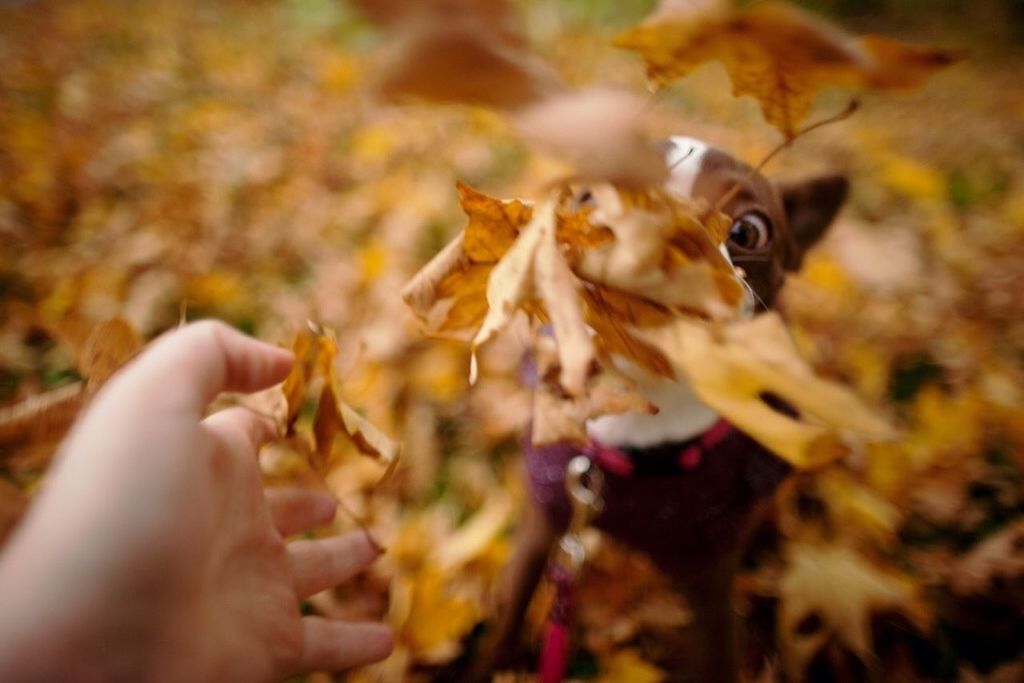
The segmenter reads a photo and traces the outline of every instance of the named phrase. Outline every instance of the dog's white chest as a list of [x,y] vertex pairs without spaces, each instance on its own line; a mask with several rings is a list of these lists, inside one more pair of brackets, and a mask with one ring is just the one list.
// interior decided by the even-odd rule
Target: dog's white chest
[[627,413],[603,416],[587,422],[587,432],[592,439],[610,446],[648,447],[664,443],[683,441],[703,433],[720,418],[717,414],[702,403],[687,382],[681,378],[675,381],[660,377],[656,377],[627,361],[616,359],[618,368],[636,382],[639,393],[659,408],[659,413],[652,415],[640,413]]

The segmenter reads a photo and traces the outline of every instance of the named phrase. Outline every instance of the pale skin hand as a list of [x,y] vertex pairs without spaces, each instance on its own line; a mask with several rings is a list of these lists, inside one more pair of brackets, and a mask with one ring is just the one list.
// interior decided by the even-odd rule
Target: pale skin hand
[[299,614],[299,600],[351,578],[378,556],[362,532],[319,540],[283,541],[283,537],[332,520],[336,504],[326,493],[275,490],[264,494],[255,453],[273,431],[267,420],[243,408],[233,408],[202,418],[209,403],[221,391],[253,392],[280,382],[291,368],[292,354],[249,338],[221,324],[204,321],[166,335],[109,382],[63,444],[51,474],[25,520],[0,557],[0,681],[271,681],[312,670],[339,670],[378,660],[389,654],[394,638],[384,625],[347,623]]

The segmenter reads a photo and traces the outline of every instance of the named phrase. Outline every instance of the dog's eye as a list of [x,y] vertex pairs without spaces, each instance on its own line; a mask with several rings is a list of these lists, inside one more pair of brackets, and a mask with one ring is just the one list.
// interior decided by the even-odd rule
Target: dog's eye
[[755,250],[763,248],[769,243],[771,237],[768,220],[757,212],[749,212],[740,216],[733,222],[729,232],[729,241],[734,245],[747,250]]

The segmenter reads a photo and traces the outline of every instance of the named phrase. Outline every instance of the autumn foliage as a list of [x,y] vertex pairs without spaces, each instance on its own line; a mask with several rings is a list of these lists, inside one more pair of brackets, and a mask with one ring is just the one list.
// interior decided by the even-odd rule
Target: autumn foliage
[[[619,356],[666,378],[683,372],[702,400],[798,468],[758,532],[736,593],[752,635],[744,659],[758,680],[910,680],[1010,681],[1020,676],[1024,410],[1020,287],[1024,282],[1024,167],[1009,147],[1024,134],[1017,84],[1020,57],[966,53],[888,37],[884,20],[863,36],[789,4],[667,0],[660,6],[599,2],[591,12],[567,3],[467,0],[120,3],[113,0],[47,1],[0,6],[0,447],[0,535],[10,532],[43,480],[58,442],[91,395],[149,339],[187,319],[213,315],[296,351],[296,369],[283,385],[239,401],[276,419],[280,436],[260,454],[268,483],[326,487],[342,502],[336,527],[364,527],[388,552],[355,586],[317,595],[304,608],[328,614],[389,619],[400,636],[395,655],[348,680],[430,680],[451,673],[477,640],[521,510],[518,441],[531,416],[535,442],[581,440],[585,419],[610,412],[654,411],[610,360]],[[718,209],[659,189],[669,170],[649,141],[670,134],[702,136],[755,166],[774,153],[766,172],[797,176],[826,167],[848,171],[855,194],[833,233],[784,290],[785,314],[740,320],[744,288],[718,250],[730,225]],[[658,681],[686,666],[675,659],[690,613],[646,560],[596,536],[582,582],[572,673],[605,681]],[[525,350],[536,358],[540,386],[527,394],[517,377]],[[535,637],[551,595],[542,589],[529,619]],[[766,408],[769,393],[799,408],[796,418]],[[933,37],[935,44],[962,46],[970,40],[954,33]]]

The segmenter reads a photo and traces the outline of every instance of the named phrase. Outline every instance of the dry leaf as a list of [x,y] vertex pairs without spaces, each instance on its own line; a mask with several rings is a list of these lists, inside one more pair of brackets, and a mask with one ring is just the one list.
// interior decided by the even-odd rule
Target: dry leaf
[[786,3],[759,3],[743,10],[727,11],[714,7],[659,12],[650,20],[621,34],[615,44],[638,52],[645,60],[649,80],[659,87],[685,75],[704,62],[718,59],[725,65],[737,96],[752,95],[758,100],[766,120],[790,139],[795,136],[820,90],[828,86],[860,88],[907,88],[920,86],[933,72],[956,61],[953,53],[905,44],[872,36],[856,41],[835,27]]
[[[841,435],[851,432],[866,438],[890,439],[895,433],[886,422],[873,413],[848,389],[817,377],[799,354],[780,318],[774,313],[764,313],[750,320],[714,327],[685,319],[654,331],[644,330],[643,336],[656,343],[685,374],[702,401],[763,445],[798,468],[816,467],[842,454]],[[800,413],[796,418],[783,414],[768,403],[774,399],[781,399]]]
[[486,284],[495,263],[504,256],[516,239],[520,229],[532,218],[532,207],[517,200],[505,201],[490,198],[463,183],[457,183],[461,204],[470,221],[467,227],[412,278],[402,290],[403,298],[431,335],[469,340],[487,315]]
[[624,648],[619,650],[603,664],[598,683],[659,683],[666,679],[666,673],[652,664],[643,660],[635,649]]
[[788,549],[788,567],[780,582],[780,606],[778,616],[778,627],[783,649],[783,658],[787,676],[793,680],[803,680],[805,668],[816,653],[833,635],[845,647],[865,661],[871,656],[870,618],[881,611],[900,610],[921,628],[926,628],[928,616],[917,590],[909,578],[877,568],[856,551],[840,545],[824,546],[797,543]]
[[[286,422],[282,431],[293,446],[297,446],[307,458],[312,469],[321,477],[327,476],[336,459],[335,445],[338,437],[344,437],[358,453],[380,460],[387,468],[384,476],[390,473],[397,464],[400,452],[399,445],[392,440],[339,398],[339,384],[334,367],[334,360],[339,348],[332,332],[311,324],[312,332],[303,331],[298,334],[293,344],[296,360],[291,373],[281,386],[281,392],[287,405]],[[297,417],[308,393],[315,386],[320,386],[320,391],[312,426],[313,442],[311,447],[306,447],[303,439],[294,439]]]
[[636,392],[632,382],[613,368],[602,367],[589,377],[584,391],[575,396],[566,395],[556,380],[560,368],[555,339],[543,337],[533,345],[539,381],[533,395],[532,441],[536,446],[562,442],[587,443],[586,420],[603,415],[630,412],[657,414],[657,408]]
[[92,330],[81,349],[76,354],[80,373],[88,378],[88,388],[92,393],[101,386],[121,367],[134,357],[142,347],[142,340],[131,324],[121,318],[113,318],[98,325]]
[[532,207],[518,200],[503,201],[492,198],[459,181],[457,187],[462,208],[469,219],[463,238],[463,252],[473,263],[486,264],[496,264],[513,244],[521,228],[528,223],[532,216]]
[[398,42],[392,62],[385,67],[380,88],[385,96],[395,99],[413,97],[437,102],[475,104],[507,109],[513,109],[538,101],[561,88],[559,78],[548,66],[513,43],[466,16],[450,16],[416,23]]
[[1007,580],[1013,580],[1024,574],[1024,522],[1018,521],[984,539],[972,548],[955,566],[951,578],[951,586],[956,593],[964,595],[983,593],[989,588],[993,579],[1001,577]]

